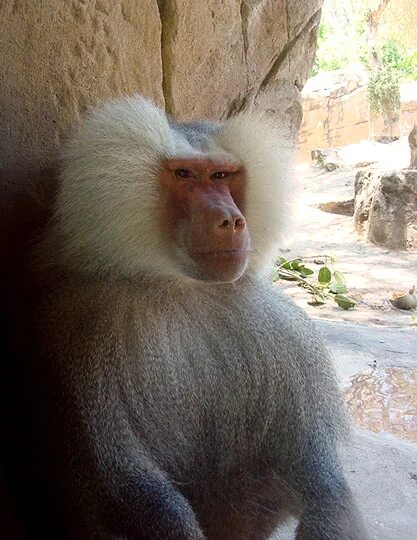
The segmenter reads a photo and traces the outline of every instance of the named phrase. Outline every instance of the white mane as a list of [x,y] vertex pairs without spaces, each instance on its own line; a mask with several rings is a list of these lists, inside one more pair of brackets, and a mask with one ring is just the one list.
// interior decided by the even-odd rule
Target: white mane
[[[173,256],[173,248],[161,230],[161,209],[163,198],[157,176],[162,158],[200,155],[202,151],[192,147],[186,138],[173,129],[164,112],[141,96],[109,102],[93,112],[85,119],[78,131],[63,149],[63,166],[53,219],[43,246],[53,264],[81,271],[132,276],[145,273],[174,276],[181,274]],[[249,114],[242,114],[224,122],[209,141],[209,154],[218,152],[230,154],[244,165],[247,172],[246,205],[245,212],[253,247],[248,272],[262,272],[270,261],[285,219],[285,193],[287,189],[288,150],[284,149],[277,130],[267,123]]]

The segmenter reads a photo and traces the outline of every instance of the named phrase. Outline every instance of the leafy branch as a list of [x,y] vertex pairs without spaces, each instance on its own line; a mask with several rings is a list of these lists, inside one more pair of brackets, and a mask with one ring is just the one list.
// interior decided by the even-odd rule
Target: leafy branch
[[[308,294],[312,294],[312,299],[307,303],[315,306],[325,304],[330,297],[343,309],[350,309],[355,307],[356,301],[345,294],[347,290],[345,277],[340,271],[334,270],[334,259],[327,255],[323,257],[314,257],[296,258],[288,260],[283,257],[278,258],[272,277],[274,282],[280,279],[297,282],[299,286],[307,290]],[[317,279],[313,282],[314,270],[305,265],[309,260],[317,264],[323,265],[318,272]],[[324,258],[324,262],[319,260]]]

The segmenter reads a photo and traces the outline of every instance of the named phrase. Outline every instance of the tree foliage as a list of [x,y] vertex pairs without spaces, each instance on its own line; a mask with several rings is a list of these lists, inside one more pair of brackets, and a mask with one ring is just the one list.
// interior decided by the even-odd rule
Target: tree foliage
[[393,69],[397,70],[400,80],[417,80],[417,46],[413,48],[404,46],[401,42],[401,36],[397,36],[395,40],[388,36],[384,39],[380,34],[377,40],[378,26],[383,12],[388,2],[384,0],[347,0],[343,2],[336,0],[325,0],[321,24],[319,29],[316,58],[313,68],[312,76],[322,71],[330,71],[342,68],[354,62],[360,61],[370,70],[389,65]]

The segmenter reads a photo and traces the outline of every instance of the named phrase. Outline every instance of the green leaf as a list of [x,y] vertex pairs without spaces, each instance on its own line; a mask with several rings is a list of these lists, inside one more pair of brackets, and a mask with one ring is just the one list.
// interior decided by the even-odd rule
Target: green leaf
[[302,263],[301,259],[296,259],[290,262],[292,270],[300,271],[301,266],[302,268]]
[[328,267],[325,266],[321,268],[318,275],[318,282],[324,285],[330,283],[331,279],[331,272]]
[[337,284],[340,285],[345,285],[346,283],[345,277],[343,273],[339,271],[335,271],[334,274],[334,278]]
[[336,302],[341,308],[346,310],[354,308],[356,305],[356,301],[349,297],[341,294],[337,294],[334,298]]
[[344,284],[332,283],[329,285],[329,289],[331,293],[336,294],[342,294],[347,292],[347,289],[345,285]]
[[283,257],[279,257],[278,260],[278,265],[283,268],[288,269],[292,268],[291,267],[291,265],[289,261]]
[[300,272],[306,276],[308,276],[314,274],[314,271],[307,267],[302,266],[300,269]]

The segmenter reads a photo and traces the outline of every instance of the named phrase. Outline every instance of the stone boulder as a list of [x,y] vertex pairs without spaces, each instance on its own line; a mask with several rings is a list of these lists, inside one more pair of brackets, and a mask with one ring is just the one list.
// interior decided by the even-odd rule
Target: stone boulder
[[359,170],[355,177],[354,192],[354,220],[355,230],[361,235],[366,237],[369,223],[369,215],[373,199],[380,176],[375,170]]
[[313,163],[329,172],[331,172],[339,168],[343,168],[343,162],[339,154],[338,149],[334,148],[320,148],[311,151],[311,159]]
[[357,173],[355,181],[355,195],[354,220],[356,231],[364,236],[368,241],[388,248],[401,250],[410,249],[417,249],[417,170],[406,170],[382,173],[375,170],[364,170]]

